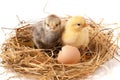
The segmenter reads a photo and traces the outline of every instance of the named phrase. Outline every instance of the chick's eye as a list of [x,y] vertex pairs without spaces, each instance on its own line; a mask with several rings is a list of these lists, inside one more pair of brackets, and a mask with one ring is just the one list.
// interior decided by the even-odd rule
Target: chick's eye
[[77,24],[79,26],[82,24]]
[[49,24],[46,25],[49,26]]
[[56,24],[57,27],[59,24]]

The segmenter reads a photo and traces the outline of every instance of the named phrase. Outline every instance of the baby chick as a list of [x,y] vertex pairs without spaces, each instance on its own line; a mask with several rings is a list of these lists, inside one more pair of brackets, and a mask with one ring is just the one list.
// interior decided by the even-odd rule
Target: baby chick
[[69,45],[74,46],[78,48],[81,48],[83,51],[85,48],[85,46],[86,48],[89,42],[89,32],[87,28],[86,22],[84,18],[80,16],[76,16],[71,18],[70,19],[67,23],[65,27],[65,29],[62,35],[62,40],[64,45]]
[[60,38],[61,34],[61,19],[57,16],[53,14],[49,15],[44,21],[41,21],[35,24],[33,28],[33,41],[36,47],[39,48],[50,48],[55,46]]

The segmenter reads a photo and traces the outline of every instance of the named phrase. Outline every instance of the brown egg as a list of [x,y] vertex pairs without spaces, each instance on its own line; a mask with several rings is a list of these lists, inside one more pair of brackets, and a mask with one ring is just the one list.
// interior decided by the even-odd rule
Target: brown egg
[[79,62],[80,60],[80,53],[78,49],[78,48],[71,46],[67,45],[62,47],[62,51],[59,52],[57,60],[58,60],[58,63],[69,64],[75,64]]

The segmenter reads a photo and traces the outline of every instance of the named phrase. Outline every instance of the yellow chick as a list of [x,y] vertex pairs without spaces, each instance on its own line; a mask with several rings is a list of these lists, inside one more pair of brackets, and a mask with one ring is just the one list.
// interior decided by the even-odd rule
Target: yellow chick
[[71,18],[70,19],[67,23],[65,27],[64,31],[62,35],[62,40],[64,45],[70,45],[75,47],[80,48],[83,50],[85,49],[85,46],[86,48],[89,42],[89,31],[88,31],[86,23],[85,18],[84,18],[80,16],[75,16]]

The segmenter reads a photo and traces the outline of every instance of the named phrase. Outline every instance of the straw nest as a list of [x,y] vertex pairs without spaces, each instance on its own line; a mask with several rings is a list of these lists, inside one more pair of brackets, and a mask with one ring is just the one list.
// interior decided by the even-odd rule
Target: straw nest
[[[90,75],[102,64],[112,58],[113,58],[115,52],[117,48],[117,45],[115,45],[113,39],[112,41],[113,35],[112,30],[106,29],[102,26],[100,24],[96,24],[93,20],[89,19],[87,19],[88,23],[90,26],[89,30],[90,36],[90,42],[86,50],[85,49],[86,53],[82,58],[81,56],[81,62],[77,64],[58,64],[56,59],[53,54],[57,54],[60,49],[63,46],[59,45],[52,49],[35,49],[34,46],[32,39],[32,28],[31,24],[28,24],[19,28],[18,28],[15,30],[15,35],[10,36],[10,38],[6,40],[2,46],[2,52],[1,56],[2,60],[2,64],[3,64],[5,68],[13,70],[20,73],[21,74],[28,77],[32,77],[41,80],[74,80],[78,78],[83,79]],[[62,18],[65,19],[67,18]],[[10,34],[13,34],[14,32],[13,33]]]

